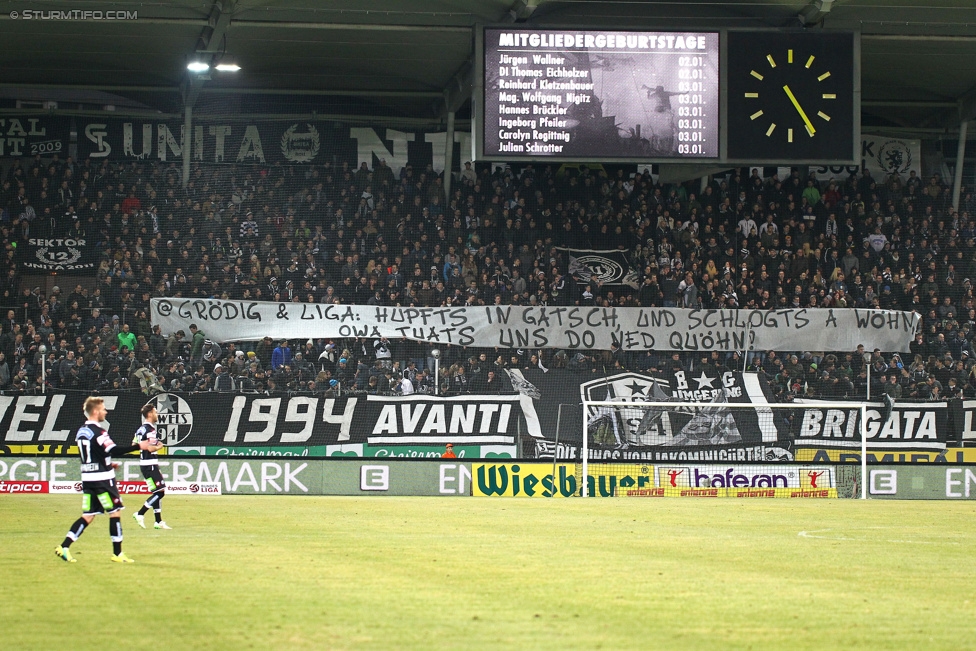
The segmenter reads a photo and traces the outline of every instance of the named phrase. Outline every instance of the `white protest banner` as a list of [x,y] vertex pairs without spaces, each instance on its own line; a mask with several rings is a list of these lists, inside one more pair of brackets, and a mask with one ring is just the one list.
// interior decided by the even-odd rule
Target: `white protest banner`
[[340,338],[353,337],[407,339],[435,344],[486,347],[608,350],[614,341],[626,350],[687,351],[784,350],[851,351],[859,344],[889,352],[907,352],[921,318],[916,313],[885,310],[834,309],[734,310],[704,310],[657,308],[548,307],[499,306],[426,308],[353,305],[225,301],[210,299],[155,298],[151,300],[151,319],[167,335],[195,324],[211,339],[218,342],[257,340],[269,335],[277,339]]

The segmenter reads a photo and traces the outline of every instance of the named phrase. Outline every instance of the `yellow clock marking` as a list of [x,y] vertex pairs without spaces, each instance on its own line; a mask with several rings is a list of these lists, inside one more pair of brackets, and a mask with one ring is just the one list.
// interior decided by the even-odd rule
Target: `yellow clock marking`
[[765,135],[768,137],[772,134],[776,127],[776,123],[771,123]]
[[836,94],[830,93],[826,93],[822,95],[823,100],[824,99],[836,99]]
[[776,67],[776,63],[771,54],[768,54],[767,57],[766,57],[771,67],[774,68]]
[[763,112],[764,111],[760,110],[750,116],[750,120],[754,120],[763,115]]
[[788,63],[791,64],[793,63],[793,51],[792,49],[788,49]]
[[816,131],[812,123],[803,110],[798,101],[790,89],[788,85],[784,85],[783,88],[791,101],[803,120],[810,135],[812,137]]
[[831,73],[828,71],[817,77],[818,81],[822,81],[827,78],[831,76]]
[[755,92],[747,92],[743,95],[747,98],[757,98],[759,97],[759,93]]
[[811,55],[807,61],[805,65],[805,68],[810,68],[813,63],[815,59],[815,55]]
[[792,128],[788,128],[787,133],[788,138],[788,142],[791,143],[793,142],[793,130]]
[[831,117],[827,114],[822,111],[819,111],[817,115],[826,121],[830,121]]
[[754,70],[752,70],[750,74],[754,77],[761,81],[763,80],[763,75],[762,75]]

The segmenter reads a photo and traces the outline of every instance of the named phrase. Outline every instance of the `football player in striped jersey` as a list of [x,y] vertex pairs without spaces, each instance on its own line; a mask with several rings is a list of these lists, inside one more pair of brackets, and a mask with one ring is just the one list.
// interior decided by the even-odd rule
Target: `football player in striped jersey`
[[[141,470],[147,486],[151,494],[139,511],[133,517],[139,526],[145,530],[144,514],[151,508],[154,512],[155,520],[154,529],[171,529],[162,518],[161,501],[165,494],[165,483],[160,469],[156,452],[149,450],[141,450],[140,455],[140,462]],[[156,424],[158,420],[158,413],[156,407],[151,403],[143,406],[141,410],[143,422],[134,435],[133,444],[138,444],[146,440],[153,445],[158,444]]]
[[71,526],[62,544],[56,548],[55,553],[61,559],[67,562],[76,562],[69,549],[91,523],[96,515],[104,513],[109,515],[109,527],[113,548],[112,561],[122,563],[134,562],[122,552],[122,531],[120,513],[123,507],[115,477],[115,470],[119,464],[113,461],[112,455],[120,455],[139,450],[154,451],[160,449],[161,445],[153,445],[148,440],[127,446],[117,446],[100,423],[105,421],[107,413],[102,397],[88,397],[83,405],[87,420],[76,432],[76,441],[81,459],[81,474],[83,494],[83,514]]

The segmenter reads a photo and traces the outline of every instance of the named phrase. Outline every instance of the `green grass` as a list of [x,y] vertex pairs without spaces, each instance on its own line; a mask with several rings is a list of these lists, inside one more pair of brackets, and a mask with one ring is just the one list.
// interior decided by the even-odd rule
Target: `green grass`
[[9,495],[0,499],[0,643],[2,649],[89,649],[562,648],[783,648],[958,649],[976,646],[976,506],[949,502],[631,499],[553,500],[413,498],[270,497],[168,498],[163,505],[173,531],[140,530],[131,519],[136,497],[123,518],[126,551],[137,563],[126,566],[111,563],[106,518],[99,518],[72,549],[79,562],[66,565],[52,553],[79,512],[79,497]]

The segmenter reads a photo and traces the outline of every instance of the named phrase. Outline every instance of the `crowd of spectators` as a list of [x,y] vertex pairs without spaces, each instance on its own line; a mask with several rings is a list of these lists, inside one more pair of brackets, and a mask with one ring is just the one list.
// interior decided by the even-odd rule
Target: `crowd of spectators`
[[[646,171],[566,166],[464,166],[447,197],[443,180],[431,167],[394,170],[387,165],[252,166],[195,164],[185,189],[176,163],[73,161],[56,158],[7,161],[0,191],[0,236],[6,251],[0,301],[5,313],[0,338],[0,391],[40,391],[42,370],[40,346],[47,346],[43,373],[49,387],[70,390],[302,391],[433,392],[435,383],[444,391],[511,391],[505,368],[565,368],[585,372],[619,367],[663,371],[711,366],[722,369],[762,371],[780,396],[864,397],[869,375],[872,395],[931,400],[976,396],[976,308],[971,280],[976,278],[976,197],[965,190],[958,212],[951,207],[951,191],[938,177],[853,175],[826,181],[794,171],[787,179],[739,170],[715,178],[699,193],[700,183],[661,185]],[[922,315],[922,328],[907,356],[875,351],[867,363],[859,350],[841,355],[799,350],[748,355],[629,353],[616,349],[591,355],[555,350],[441,348],[440,378],[434,380],[429,347],[406,341],[353,340],[263,341],[217,346],[196,326],[165,336],[149,322],[148,303],[159,296],[426,306],[490,304],[636,306],[772,309],[782,308],[867,307],[913,310]],[[36,277],[24,276],[16,263],[16,246],[27,237],[65,235],[97,243],[102,258],[90,277],[58,277],[64,286],[42,291]],[[559,247],[627,250],[638,285],[606,285],[571,273]]]

